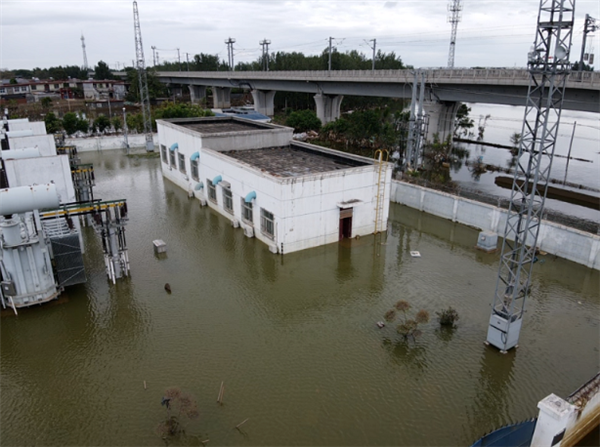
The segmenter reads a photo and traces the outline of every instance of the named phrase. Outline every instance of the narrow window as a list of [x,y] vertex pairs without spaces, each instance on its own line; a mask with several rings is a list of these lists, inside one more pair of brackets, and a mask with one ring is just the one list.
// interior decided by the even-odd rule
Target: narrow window
[[191,169],[191,175],[193,179],[197,181],[199,180],[198,164],[198,160],[196,157],[196,159],[190,161]]
[[160,146],[161,148],[161,158],[163,163],[168,164],[168,162],[166,150],[166,146],[161,144]]
[[216,188],[215,185],[213,185],[212,181],[207,179],[208,198],[213,202],[216,204],[217,202]]
[[251,225],[253,225],[253,211],[252,202],[247,203],[243,197],[241,199],[242,217],[243,221]]
[[274,235],[274,217],[272,213],[265,210],[265,209],[261,208],[261,232],[266,236],[273,239]]
[[223,205],[225,210],[230,213],[233,214],[233,208],[232,193],[230,189],[228,188],[223,188]]
[[169,150],[170,166],[172,167],[176,167],[175,151]]
[[183,174],[186,174],[185,159],[185,158],[184,154],[180,153],[178,153],[179,169]]

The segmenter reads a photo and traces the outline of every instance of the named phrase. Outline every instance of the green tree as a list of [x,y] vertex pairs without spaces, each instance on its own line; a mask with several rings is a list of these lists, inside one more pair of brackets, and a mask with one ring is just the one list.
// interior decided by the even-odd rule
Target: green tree
[[154,119],[184,118],[212,116],[214,115],[210,110],[204,109],[197,105],[192,105],[188,103],[180,103],[166,102],[161,105],[161,107],[154,110]]
[[305,132],[311,130],[318,131],[321,127],[321,121],[312,110],[302,110],[300,111],[292,112],[286,120],[286,126],[293,127],[296,132]]
[[111,124],[110,120],[107,116],[103,115],[99,115],[94,121],[94,128],[96,128],[100,133],[104,133],[105,130],[109,128]]
[[90,125],[89,121],[83,118],[79,118],[77,121],[77,131],[84,132],[82,133],[86,133],[89,131]]
[[462,103],[459,107],[456,114],[454,132],[454,136],[467,136],[471,133],[470,131],[474,126],[474,120],[469,117],[469,113],[471,112],[471,108],[466,105],[467,104]]
[[113,79],[112,71],[110,70],[109,65],[102,61],[99,61],[95,68],[94,75],[94,79],[98,80]]
[[118,116],[114,116],[112,120],[112,125],[115,131],[118,132],[122,127],[122,118]]
[[48,97],[43,97],[45,98],[42,98],[40,102],[41,102],[42,107],[45,109],[49,108],[52,103],[52,98]]
[[[156,98],[168,96],[168,90],[165,84],[162,84],[156,76],[154,70],[147,70],[146,71],[148,87],[148,91],[150,100],[155,100]],[[133,69],[127,69],[127,81],[130,85],[126,98],[127,101],[136,102],[140,102],[139,83],[139,78],[137,70]]]
[[44,119],[46,130],[48,134],[52,134],[60,131],[62,126],[62,123],[60,119],[56,117],[56,116],[53,112],[49,112],[44,118]]
[[73,134],[78,130],[77,125],[78,127],[78,119],[77,115],[73,112],[67,112],[63,117],[62,124],[65,131],[66,131],[68,135],[72,135]]

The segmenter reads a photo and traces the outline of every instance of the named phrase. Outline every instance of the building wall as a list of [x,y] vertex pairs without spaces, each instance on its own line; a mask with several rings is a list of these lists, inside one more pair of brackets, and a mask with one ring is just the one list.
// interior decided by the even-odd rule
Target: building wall
[[39,149],[42,156],[52,156],[57,154],[56,147],[53,135],[36,135],[32,136],[26,137],[9,138],[10,149],[21,149],[35,147]]
[[9,130],[12,131],[31,130],[34,136],[41,135],[46,135],[46,130],[44,121],[36,122],[29,122],[28,120],[24,120],[18,119],[20,120],[8,120]]
[[[251,233],[260,240],[269,245],[272,251],[286,253],[339,241],[340,203],[355,200],[359,202],[343,207],[353,207],[352,237],[372,234],[375,229],[375,212],[377,193],[378,167],[372,164],[331,172],[292,178],[278,178],[260,171],[215,150],[201,146],[210,140],[186,129],[163,126],[159,123],[159,146],[163,176],[240,226],[247,234]],[[381,231],[386,231],[390,197],[392,164],[385,164],[382,176],[386,181],[383,196],[382,223]],[[253,220],[250,224],[242,219],[242,201],[252,190],[257,194],[253,202]],[[274,233],[272,237],[261,232],[261,207],[274,215]],[[220,175],[223,181],[216,186],[217,203],[208,199],[208,182]],[[223,184],[229,184],[232,195],[233,213],[224,208]],[[190,156],[199,151],[199,180],[192,179]],[[227,139],[213,139],[229,150],[236,147],[237,138]],[[174,152],[175,164],[171,163],[170,148],[176,142],[179,148]],[[179,153],[184,156],[185,174],[179,169]],[[257,142],[239,141],[243,148],[249,149]],[[286,134],[287,130],[272,136],[275,140]],[[273,141],[265,137],[266,147],[272,146]],[[167,156],[165,161],[161,146],[163,145]],[[284,143],[277,143],[282,146],[289,144],[289,139]]]

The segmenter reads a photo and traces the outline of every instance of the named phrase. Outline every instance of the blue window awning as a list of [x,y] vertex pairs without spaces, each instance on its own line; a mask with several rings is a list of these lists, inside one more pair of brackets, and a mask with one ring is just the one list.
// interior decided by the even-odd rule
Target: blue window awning
[[178,149],[178,143],[175,143],[170,146],[170,151],[173,152],[177,149]]
[[198,151],[196,152],[195,152],[191,155],[190,160],[193,161],[197,160],[198,159],[200,155]]
[[217,176],[212,180],[212,184],[215,185],[216,185],[220,182],[222,181],[222,177],[223,176],[219,175]]
[[246,203],[250,203],[253,199],[256,199],[256,195],[257,196],[255,191],[251,191],[246,195],[245,200]]

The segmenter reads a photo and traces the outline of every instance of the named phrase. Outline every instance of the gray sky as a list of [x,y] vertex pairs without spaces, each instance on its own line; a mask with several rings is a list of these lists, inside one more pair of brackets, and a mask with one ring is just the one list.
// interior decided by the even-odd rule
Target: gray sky
[[[447,0],[393,1],[281,1],[271,0],[172,1],[138,0],[146,64],[152,65],[152,46],[157,46],[160,60],[176,61],[179,46],[182,60],[200,52],[219,55],[221,59],[228,59],[225,41],[229,36],[235,39],[235,62],[255,60],[261,54],[260,40],[271,40],[270,51],[298,51],[308,54],[319,54],[327,45],[328,36],[334,37],[339,51],[357,50],[371,56],[368,40],[376,38],[378,50],[399,54],[405,63],[420,67],[446,66],[451,28],[447,20]],[[84,34],[88,61],[92,67],[101,59],[114,68],[125,63],[131,65],[135,55],[132,1],[112,0],[62,1],[0,0],[0,68],[6,69],[44,67],[63,65],[84,65],[80,36]],[[463,0],[462,19],[458,27],[455,67],[485,66],[490,67],[524,66],[527,53],[534,39],[539,0],[503,1]],[[596,0],[577,0],[571,61],[579,59],[585,13],[600,20],[600,2]],[[596,53],[595,69],[599,69],[600,30],[588,42],[587,50]]]

